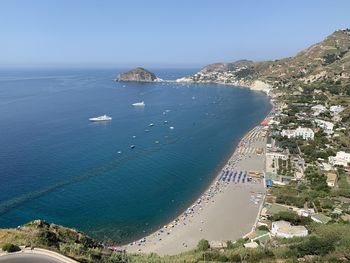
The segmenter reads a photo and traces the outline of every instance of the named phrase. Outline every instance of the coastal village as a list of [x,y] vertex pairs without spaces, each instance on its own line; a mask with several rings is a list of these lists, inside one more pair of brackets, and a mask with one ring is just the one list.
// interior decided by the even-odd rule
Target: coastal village
[[[312,99],[313,103],[302,103],[297,101],[302,95],[302,91],[288,96],[287,104],[283,93],[275,92],[270,95],[274,107],[270,115],[261,123],[268,131],[268,137],[266,147],[266,162],[264,179],[267,190],[265,202],[260,214],[255,230],[247,236],[250,240],[244,246],[251,247],[257,247],[266,243],[270,239],[276,237],[288,238],[308,236],[307,222],[313,222],[325,224],[331,221],[349,221],[350,217],[349,207],[350,203],[350,152],[348,147],[347,134],[348,126],[343,121],[342,112],[349,110],[349,106],[340,104],[328,105],[317,99],[317,95]],[[294,220],[299,217],[305,219]]]

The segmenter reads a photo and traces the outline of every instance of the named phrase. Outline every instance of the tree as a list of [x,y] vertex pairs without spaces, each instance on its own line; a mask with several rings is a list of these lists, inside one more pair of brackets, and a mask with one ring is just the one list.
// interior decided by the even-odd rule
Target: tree
[[228,242],[227,240],[227,249],[233,249],[234,247],[234,246],[233,242],[229,240]]
[[310,183],[311,190],[312,189],[318,191],[320,191],[329,192],[329,188],[327,182],[327,178],[323,175],[321,175],[316,171],[309,167],[305,170],[306,178]]
[[10,253],[12,252],[16,252],[21,250],[18,246],[10,243],[6,243],[2,246],[2,250]]
[[208,240],[202,239],[198,242],[197,246],[197,250],[200,251],[205,251],[209,249],[210,248],[210,244],[209,244]]

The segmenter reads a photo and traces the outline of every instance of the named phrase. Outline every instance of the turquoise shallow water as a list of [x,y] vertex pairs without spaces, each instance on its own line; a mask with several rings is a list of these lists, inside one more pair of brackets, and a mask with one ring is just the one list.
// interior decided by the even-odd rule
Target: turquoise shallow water
[[[58,70],[0,70],[0,227],[13,227],[37,218],[79,229],[97,238],[118,241],[130,241],[154,230],[173,218],[195,200],[208,185],[229,155],[241,136],[260,121],[270,109],[268,99],[264,94],[246,89],[213,85],[162,83],[118,83],[111,81],[121,70],[101,69],[97,70],[62,69]],[[160,78],[173,79],[192,73],[197,70],[155,69]],[[114,120],[106,123],[89,123],[88,118],[103,114],[111,115]],[[145,109],[135,108],[130,104],[144,100],[146,104]],[[148,127],[149,123],[154,123],[154,127]],[[136,145],[134,150],[129,145]]]

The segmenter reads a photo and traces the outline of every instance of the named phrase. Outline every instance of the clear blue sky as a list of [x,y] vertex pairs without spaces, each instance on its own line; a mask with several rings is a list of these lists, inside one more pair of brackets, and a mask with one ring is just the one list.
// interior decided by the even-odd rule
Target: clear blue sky
[[158,67],[181,67],[202,66],[209,63],[242,59],[262,60],[279,58],[293,55],[300,50],[322,39],[338,28],[350,27],[350,0],[295,0],[291,1],[273,0],[240,0],[188,0],[130,1],[48,0],[1,0],[0,5],[0,66],[72,66],[105,67],[143,66]]

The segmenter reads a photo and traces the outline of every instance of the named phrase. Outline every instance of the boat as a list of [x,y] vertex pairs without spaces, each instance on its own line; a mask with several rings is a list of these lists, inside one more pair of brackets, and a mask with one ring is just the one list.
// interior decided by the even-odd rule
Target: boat
[[137,102],[132,104],[132,106],[138,107],[142,107],[146,105],[145,104],[144,101],[140,101],[142,102]]
[[154,125],[155,124],[151,123],[150,122],[149,127],[153,127]]
[[133,149],[135,148],[135,145],[131,145],[130,148]]
[[170,130],[173,130],[175,128],[172,126],[168,128],[172,129]]
[[104,121],[108,121],[112,120],[112,117],[105,115],[100,116],[91,118],[89,118],[89,121],[94,122]]
[[164,124],[168,124],[168,120],[167,122],[165,119]]

